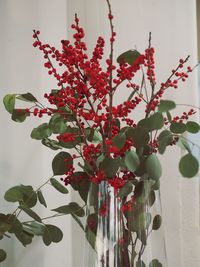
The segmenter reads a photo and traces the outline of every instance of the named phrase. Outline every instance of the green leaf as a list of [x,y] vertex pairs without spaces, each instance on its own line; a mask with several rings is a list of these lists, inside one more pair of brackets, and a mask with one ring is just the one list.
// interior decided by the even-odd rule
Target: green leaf
[[148,130],[144,127],[139,126],[135,128],[130,128],[128,129],[127,134],[128,137],[133,139],[134,145],[137,148],[143,147],[148,143],[150,138],[149,139],[149,134]]
[[91,183],[87,174],[88,173],[82,172],[74,172],[72,176],[72,182],[70,184],[75,191],[79,191],[78,192],[80,196],[86,204],[87,200],[87,198],[89,190]]
[[149,128],[148,128],[150,131],[157,130],[161,129],[163,127],[164,121],[162,114],[161,114],[157,112],[158,113],[154,113],[152,116],[151,115],[148,119]]
[[46,139],[42,139],[42,143],[43,145],[48,147],[53,150],[63,149],[62,148],[62,147],[59,143],[58,141],[49,139],[50,138],[44,138]]
[[24,223],[23,226],[24,230],[29,233],[33,235],[39,236],[43,236],[45,229],[45,225],[43,223],[35,222],[32,222],[28,223]]
[[186,130],[189,132],[194,134],[199,132],[200,128],[199,124],[193,121],[188,121],[186,124]]
[[123,53],[117,58],[117,62],[120,63],[125,62],[129,64],[130,65],[132,65],[137,59],[141,54],[136,50],[129,50]]
[[115,175],[119,168],[120,164],[120,159],[118,158],[110,158],[106,157],[100,164],[100,169],[103,170],[107,178],[108,177],[113,177]]
[[45,226],[45,230],[43,236],[43,241],[45,245],[49,246],[52,242],[57,243],[61,241],[63,237],[63,234],[61,230],[57,227],[53,225],[47,224]]
[[23,227],[21,222],[18,220],[16,216],[12,214],[8,214],[7,217],[7,222],[11,225],[11,229],[8,230],[9,233],[15,233],[13,234],[21,233],[23,231]]
[[26,93],[24,94],[19,94],[21,95],[17,96],[17,99],[28,102],[37,102],[37,99],[30,93]]
[[189,143],[188,144],[187,140],[180,136],[177,144],[181,147],[179,148],[186,150],[190,153],[191,153],[191,149]]
[[118,197],[122,198],[129,195],[132,191],[133,187],[132,183],[128,181],[128,182],[125,183],[123,187],[119,190]]
[[25,110],[27,109],[14,109],[12,113],[12,116],[11,117],[13,121],[20,122],[20,123],[24,121],[25,121],[25,120],[29,115],[30,117],[30,113]]
[[154,217],[153,222],[152,230],[153,229],[154,230],[158,230],[160,227],[162,223],[162,217],[158,214]]
[[6,252],[2,249],[0,249],[0,262],[3,262],[5,260],[7,256]]
[[8,216],[4,214],[0,213],[0,235],[4,235],[4,233],[5,233],[11,229],[12,227],[11,223],[8,221]]
[[23,232],[19,232],[15,233],[15,235],[20,242],[21,242],[24,247],[26,247],[26,245],[29,245],[32,241],[33,235],[25,231],[21,231]]
[[37,202],[37,196],[35,192],[32,187],[33,186],[18,185],[20,186],[15,186],[6,191],[5,196],[4,194],[4,199],[9,202],[19,202],[29,207],[34,207]]
[[140,162],[137,153],[132,150],[128,152],[127,152],[125,156],[125,164],[129,171],[134,172],[137,168],[138,167]]
[[66,133],[70,133],[74,136],[75,140],[74,141],[66,142],[61,141],[59,142],[62,147],[69,149],[73,148],[78,144],[80,144],[83,140],[81,139],[84,139],[80,136],[82,135],[79,128],[72,127],[68,126],[66,131],[64,132]]
[[158,111],[161,112],[168,112],[170,110],[174,109],[176,106],[175,102],[170,100],[161,100],[159,105],[158,107]]
[[162,171],[160,162],[155,154],[151,154],[147,159],[145,163],[145,167],[148,175],[150,179],[154,180],[158,180],[161,177]]
[[197,159],[190,153],[189,153],[185,155],[184,155],[181,159],[179,163],[179,168],[180,172],[184,178],[185,177],[190,178],[196,176],[199,170],[199,164]]
[[66,194],[70,193],[69,192],[67,188],[58,182],[55,178],[51,178],[50,180],[51,184],[55,189],[61,193]]
[[164,119],[161,113],[157,112],[155,113],[149,117],[141,120],[138,122],[138,126],[146,128],[149,131],[158,130],[162,128],[164,123]]
[[11,115],[13,111],[15,106],[16,94],[9,94],[5,96],[4,95],[3,101],[5,108]]
[[37,202],[37,193],[34,191],[32,186],[30,186],[20,185],[20,189],[22,193],[23,191],[23,201],[22,203],[23,205],[28,207],[31,208],[35,206]]
[[57,208],[52,210],[53,211],[60,213],[68,214],[72,214],[72,213],[78,216],[79,217],[83,217],[85,214],[84,209],[77,204],[78,203],[72,202],[67,205],[61,206]]
[[86,131],[86,136],[88,141],[91,142],[95,142],[93,143],[98,142],[102,142],[102,138],[99,132],[93,128],[87,128]]
[[40,190],[38,191],[37,192],[37,196],[39,201],[43,206],[47,207],[47,205],[45,199],[41,190]]
[[186,131],[186,125],[183,123],[176,122],[172,122],[170,126],[171,133],[172,132],[178,134],[180,134]]
[[168,121],[171,122],[172,121],[172,117],[170,112],[168,110],[166,113]]
[[9,202],[14,202],[23,201],[23,197],[24,195],[22,191],[21,191],[19,186],[14,186],[16,187],[13,187],[6,191],[5,196],[4,194],[4,199]]
[[51,129],[49,129],[49,127],[48,123],[44,123],[40,125],[32,130],[31,134],[31,138],[38,140],[41,140],[49,137],[52,133]]
[[58,114],[54,114],[51,119],[49,123],[49,127],[54,134],[61,134],[65,132],[67,128],[66,122],[65,121],[62,115],[61,115],[57,113]]
[[35,220],[39,222],[41,222],[41,218],[38,216],[40,215],[38,215],[32,210],[31,209],[24,206],[20,206],[21,209],[28,215]]
[[163,265],[156,259],[154,259],[150,262],[149,267],[163,267]]
[[117,147],[118,149],[122,149],[124,147],[126,140],[126,135],[124,133],[120,133],[114,137],[113,140],[113,145]]
[[136,267],[145,267],[146,266],[144,262],[142,260],[138,260],[136,263]]
[[158,150],[160,154],[163,154],[165,151],[167,146],[170,145],[171,141],[172,143],[173,137],[173,136],[171,132],[167,130],[165,130],[161,132],[158,137]]
[[57,154],[54,158],[52,162],[52,167],[54,175],[62,175],[68,170],[68,166],[71,165],[73,165],[73,160],[71,156],[68,152],[61,152]]

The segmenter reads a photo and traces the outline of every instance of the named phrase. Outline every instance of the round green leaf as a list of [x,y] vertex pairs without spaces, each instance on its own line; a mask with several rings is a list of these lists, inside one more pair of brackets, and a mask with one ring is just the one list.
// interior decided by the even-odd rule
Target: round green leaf
[[15,106],[16,94],[9,94],[7,95],[3,98],[3,102],[6,110],[10,113],[12,114],[13,111]]
[[106,157],[100,164],[100,169],[102,169],[107,177],[113,177],[115,175],[119,168],[120,164],[120,159],[118,158],[110,158]]
[[157,112],[157,113],[154,114],[148,118],[148,129],[151,131],[161,129],[163,127],[164,121],[162,114]]
[[80,144],[83,140],[82,136],[81,138],[81,133],[79,129],[79,128],[72,127],[68,126],[66,131],[65,132],[65,133],[69,133],[73,134],[73,135],[75,139],[74,141],[66,142],[61,141],[59,142],[62,147],[69,149],[73,148],[78,144]]
[[59,114],[54,114],[51,119],[49,123],[49,127],[55,135],[56,134],[61,134],[65,132],[67,128],[66,122],[64,120],[63,116],[62,116]]
[[172,132],[178,134],[180,134],[186,131],[186,125],[183,123],[176,122],[172,122],[170,126],[171,133]]
[[162,223],[162,217],[158,214],[154,217],[153,222],[152,230],[153,229],[154,230],[158,230],[160,227]]
[[0,262],[3,262],[5,260],[7,256],[6,252],[2,249],[0,249]]
[[144,262],[142,260],[138,260],[136,263],[136,267],[145,267],[146,266]]
[[14,109],[12,113],[12,116],[11,117],[13,121],[20,122],[20,123],[24,121],[25,121],[25,120],[29,115],[30,117],[30,113],[25,110],[27,109]]
[[158,180],[161,177],[162,171],[160,162],[155,154],[151,154],[147,159],[145,163],[146,171],[150,179],[154,180]]
[[44,123],[38,126],[38,127],[33,129],[31,133],[31,138],[38,140],[41,140],[50,136],[52,133],[51,129],[49,129],[49,127],[48,123]]
[[170,145],[170,144],[173,139],[172,133],[170,131],[166,130],[162,131],[158,137],[158,145],[159,143],[158,150],[160,154],[163,154],[165,151],[167,146]]
[[31,244],[32,240],[34,236],[34,235],[25,231],[23,231],[15,233],[15,235],[20,242],[21,242],[24,247],[27,247],[25,246]]
[[191,133],[198,133],[200,129],[200,128],[199,124],[193,121],[188,121],[186,124],[186,130]]
[[12,226],[8,220],[8,216],[4,214],[0,213],[0,235],[4,235],[5,232],[9,231],[12,227]]
[[53,225],[47,224],[46,223],[44,232],[43,237],[43,241],[47,246],[51,244],[51,242],[57,243],[61,241],[63,237],[63,234],[61,230],[57,227]]
[[124,62],[129,63],[127,64],[132,65],[137,59],[140,55],[140,53],[136,50],[129,50],[123,53],[117,58],[117,62],[119,63]]
[[120,133],[114,137],[113,141],[114,147],[115,145],[118,149],[122,149],[126,141],[126,135],[124,133]]
[[147,129],[147,128],[140,126],[139,126],[135,128],[129,128],[127,133],[128,137],[133,139],[134,145],[137,149],[138,148],[145,146],[148,143],[150,138],[149,137],[149,133]]
[[21,191],[19,186],[14,186],[16,187],[13,187],[6,191],[5,196],[4,194],[4,199],[9,202],[16,202],[21,201],[23,200],[23,196],[24,196],[23,192]]
[[5,196],[4,194],[4,199],[9,202],[19,202],[24,205],[28,207],[34,207],[37,202],[37,197],[36,193],[33,189],[32,186],[18,185],[20,186],[15,186],[6,191]]
[[73,160],[70,154],[66,152],[61,152],[57,154],[54,158],[52,162],[52,167],[54,175],[62,175],[67,171],[68,167],[68,166],[73,164]]
[[[86,202],[87,202],[87,199],[90,186],[91,182],[88,177],[87,173],[83,172],[74,172],[72,176],[72,182],[70,184],[74,190],[79,192],[80,197]],[[80,178],[81,176],[81,180]]]
[[166,112],[175,108],[176,106],[175,102],[174,102],[170,100],[161,100],[159,105],[158,107],[158,111],[161,112]]
[[129,170],[133,172],[136,170],[139,165],[140,162],[137,153],[132,150],[130,151],[127,153],[126,152],[125,160],[125,164],[128,169]]
[[163,267],[163,265],[156,259],[154,259],[150,262],[149,267]]
[[11,225],[11,229],[8,230],[9,233],[13,233],[15,234],[19,233],[23,231],[23,227],[21,222],[19,221],[15,215],[11,214],[7,214],[7,222]]
[[182,157],[179,163],[179,169],[183,177],[185,177],[190,178],[195,176],[198,172],[199,168],[199,164],[197,159],[190,153],[189,153]]
[[164,123],[163,115],[161,113],[157,112],[155,113],[149,117],[141,120],[138,122],[138,126],[146,128],[149,131],[157,130],[162,128]]

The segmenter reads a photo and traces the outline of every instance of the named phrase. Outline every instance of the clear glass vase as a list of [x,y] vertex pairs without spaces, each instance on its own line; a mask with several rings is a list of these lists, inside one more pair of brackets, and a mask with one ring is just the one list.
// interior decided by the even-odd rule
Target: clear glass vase
[[138,181],[129,181],[121,190],[116,190],[105,181],[101,182],[99,185],[92,184],[89,192],[87,210],[85,250],[84,267],[167,267],[165,244],[162,221],[160,194],[158,184],[150,180]]

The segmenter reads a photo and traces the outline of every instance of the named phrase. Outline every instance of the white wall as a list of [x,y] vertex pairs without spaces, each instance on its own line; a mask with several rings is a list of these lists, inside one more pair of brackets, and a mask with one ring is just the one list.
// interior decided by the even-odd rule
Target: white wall
[[[103,0],[59,0],[55,1],[41,0],[34,1],[28,0],[0,0],[0,25],[1,29],[0,56],[1,60],[0,65],[1,81],[0,79],[1,97],[8,92],[34,91],[39,96],[42,91],[36,89],[41,88],[51,87],[52,83],[41,67],[40,54],[31,47],[31,29],[36,28],[41,30],[43,40],[57,44],[66,34],[66,26],[72,24],[74,13],[78,13],[87,32],[86,39],[91,50],[98,34],[108,36],[108,23],[105,19],[107,15],[106,7]],[[196,51],[196,39],[195,0],[115,0],[111,0],[113,8],[115,27],[118,34],[115,49],[115,55],[136,46],[141,52],[148,46],[148,32],[152,31],[152,41],[156,50],[157,71],[158,81],[165,80],[180,58],[191,54],[191,66],[195,65],[197,60]],[[177,157],[180,153],[179,149],[165,155],[164,172],[162,183],[163,213],[165,221],[166,239],[169,267],[181,267],[200,266],[199,219],[199,185],[197,179],[189,180],[182,179],[177,171]],[[36,141],[30,140],[29,133],[33,126],[33,122],[28,122],[23,125],[16,124],[8,119],[8,115],[1,106],[1,138],[0,173],[2,184],[1,193],[12,184],[30,181],[39,182],[40,177],[47,177],[51,174],[49,168],[52,156],[47,149],[41,147]],[[14,242],[10,248],[13,258],[2,267],[24,267],[29,260],[36,266],[50,267],[56,265],[77,267],[81,265],[83,243],[79,238],[78,227],[72,225],[73,235],[72,249],[70,245],[70,221],[66,219],[58,223],[66,225],[66,239],[60,244],[44,250],[38,240],[26,252]],[[181,103],[197,103],[197,81],[195,72],[185,85],[177,91],[170,91],[171,98],[177,99]],[[120,101],[120,93],[115,100]],[[37,252],[38,258],[34,257]]]
[[[51,162],[54,155],[48,148],[44,147],[38,142],[31,139],[30,134],[31,130],[38,125],[38,120],[30,119],[20,125],[11,120],[8,113],[4,109],[2,103],[3,96],[8,93],[24,93],[30,91],[41,100],[44,92],[55,87],[54,79],[49,77],[43,67],[43,60],[40,52],[32,46],[32,29],[38,29],[42,32],[41,37],[45,42],[59,45],[60,40],[66,37],[67,21],[67,4],[65,0],[33,0],[0,0],[0,30],[1,34],[0,49],[0,97],[1,101],[0,108],[0,118],[1,132],[0,145],[1,149],[0,156],[0,178],[1,184],[0,191],[1,205],[0,210],[5,210],[8,206],[10,211],[14,210],[13,205],[9,205],[4,201],[2,201],[5,190],[20,183],[27,184],[33,184],[37,188],[42,182],[46,180],[52,175],[51,166]],[[71,259],[71,242],[70,217],[66,217],[61,220],[54,220],[54,223],[65,229],[65,239],[60,243],[47,248],[42,243],[39,239],[35,240],[29,248],[25,249],[18,241],[14,240],[1,241],[7,248],[9,253],[7,261],[0,266],[3,267],[15,267],[36,266],[40,267],[67,266],[72,266]],[[49,208],[55,208],[62,204],[66,204],[68,201],[65,196],[60,200],[60,194],[50,190],[50,186],[43,192],[48,199]],[[40,214],[45,213],[41,206]]]

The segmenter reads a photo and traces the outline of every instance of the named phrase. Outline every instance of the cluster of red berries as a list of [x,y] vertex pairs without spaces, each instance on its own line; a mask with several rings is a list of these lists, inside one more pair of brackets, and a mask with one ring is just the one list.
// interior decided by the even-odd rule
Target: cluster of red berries
[[[75,128],[79,129],[79,133],[81,136],[82,145],[79,147],[80,157],[92,167],[94,167],[94,172],[88,176],[93,182],[98,183],[106,179],[104,171],[98,168],[96,164],[97,158],[105,152],[106,156],[111,158],[124,157],[127,151],[131,150],[134,146],[134,140],[129,138],[124,143],[123,147],[119,148],[115,144],[113,140],[120,132],[120,126],[116,123],[119,121],[124,125],[130,127],[138,126],[134,119],[130,118],[130,113],[139,106],[142,101],[146,104],[145,114],[146,118],[156,110],[166,89],[171,88],[178,88],[179,81],[185,81],[193,68],[189,67],[184,71],[182,70],[188,59],[180,59],[177,68],[173,70],[167,81],[161,84],[157,92],[155,90],[156,83],[154,55],[156,50],[150,45],[146,50],[144,54],[139,54],[131,65],[123,60],[117,66],[113,64],[112,52],[113,46],[116,36],[112,23],[113,17],[110,11],[108,15],[111,26],[111,31],[110,44],[112,49],[109,58],[105,59],[106,67],[104,71],[102,61],[104,55],[105,41],[103,37],[99,36],[90,58],[87,53],[87,46],[83,40],[85,35],[84,30],[79,25],[79,19],[75,16],[75,23],[71,26],[75,32],[73,36],[74,41],[73,44],[67,40],[61,40],[61,52],[48,44],[43,44],[39,38],[40,31],[34,31],[33,38],[35,39],[33,46],[39,48],[43,53],[45,62],[44,66],[48,71],[49,75],[54,76],[57,82],[58,89],[54,90],[50,93],[45,93],[44,96],[48,101],[52,108],[46,108],[42,106],[38,105],[27,111],[35,116],[41,117],[45,114],[51,116],[56,113],[61,114],[65,120],[69,114],[73,118],[71,122]],[[121,169],[109,182],[116,190],[120,189],[128,179],[135,179],[135,174],[125,169]],[[117,89],[124,81],[127,88],[131,89],[131,96],[128,100],[114,106],[112,100],[114,94]],[[137,72],[142,69],[143,74],[150,82],[152,93],[150,100],[143,92],[143,85],[147,90],[145,82],[140,86],[132,81]],[[102,135],[102,143],[94,144],[86,139],[88,125],[90,129],[96,130]],[[71,132],[67,132],[57,136],[58,141],[66,143],[74,142],[77,136]],[[172,119],[173,122],[181,122],[187,119],[196,112],[192,109],[188,112],[184,112],[181,116],[177,116]],[[62,179],[67,186],[73,179],[73,172],[76,170],[71,166],[67,166],[66,177]],[[151,153],[156,152],[158,147],[158,139],[149,141],[149,145]],[[123,207],[127,211],[132,206],[132,202]],[[165,125],[169,123],[168,119],[165,119]],[[178,142],[174,138],[173,143]],[[102,214],[106,212],[103,208]],[[75,179],[82,179],[80,176]],[[144,67],[144,73],[142,67]]]

